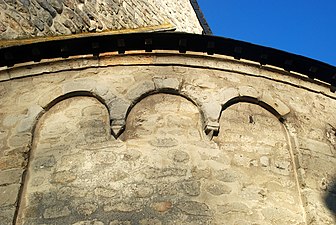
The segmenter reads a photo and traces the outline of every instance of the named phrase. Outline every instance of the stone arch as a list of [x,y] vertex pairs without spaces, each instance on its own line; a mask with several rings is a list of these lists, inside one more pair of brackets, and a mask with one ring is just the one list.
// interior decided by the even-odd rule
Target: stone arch
[[103,81],[90,80],[84,79],[79,79],[77,80],[69,81],[46,92],[46,94],[41,96],[41,97],[38,101],[38,105],[44,109],[47,109],[58,103],[58,102],[71,97],[78,96],[85,96],[94,97],[104,105],[105,105],[109,112],[110,117],[111,129],[112,135],[116,138],[119,136],[123,129],[126,111],[131,103],[129,100],[115,94],[111,90]]
[[[35,119],[35,124],[32,124],[33,131],[34,131],[38,121],[46,112],[59,103],[65,100],[75,97],[91,97],[95,99],[99,102],[105,107],[108,112],[110,116],[110,122],[111,120],[111,113],[112,115],[110,108],[107,103],[107,99],[97,93],[97,92],[85,90],[77,90],[69,91],[64,93],[60,93],[58,92],[59,88],[56,88],[51,91],[50,90],[51,95],[42,96],[39,101],[39,105],[38,105],[40,109],[39,113],[34,113],[36,114]],[[115,136],[114,133],[110,133],[114,136]],[[110,132],[114,132],[112,131],[110,130]]]
[[64,100],[74,97],[91,97],[96,99],[97,100],[106,107],[107,110],[109,111],[109,110],[104,99],[100,96],[93,92],[87,91],[82,91],[78,90],[80,91],[74,91],[68,92],[64,94],[60,95],[53,99],[46,105],[44,107],[45,110],[49,110],[50,109],[57,104]]
[[251,86],[240,86],[236,88],[232,87],[220,89],[216,94],[216,95],[212,97],[212,101],[204,103],[202,105],[203,110],[207,116],[206,121],[205,130],[210,139],[218,134],[220,128],[218,123],[221,117],[222,112],[228,107],[238,102],[247,102],[258,105],[264,108],[269,111],[274,115],[282,122],[290,112],[290,108],[284,103],[279,99],[273,96],[269,93],[264,91],[260,91]]
[[[188,98],[172,91],[160,91],[162,92],[148,93],[138,98],[136,104],[131,105],[127,113],[127,118],[126,120],[125,131],[122,138],[126,140],[135,136],[146,136],[146,130],[150,133],[151,128],[155,129],[162,130],[156,126],[159,123],[163,123],[159,126],[164,126],[168,131],[170,126],[177,126],[175,132],[181,132],[180,135],[192,135],[192,129],[197,130],[200,140],[203,136],[203,117],[202,113],[194,102]],[[144,129],[143,132],[136,134],[140,129]],[[170,130],[171,134],[173,135],[174,130]],[[151,135],[156,136],[152,132]],[[185,130],[184,134],[181,133]],[[195,126],[191,128],[194,124]]]
[[[53,195],[57,195],[57,185],[63,182],[72,182],[77,173],[71,173],[71,168],[77,165],[82,165],[86,158],[79,150],[84,146],[89,146],[107,142],[111,139],[108,108],[98,99],[87,92],[73,92],[57,98],[45,107],[46,111],[42,113],[35,125],[31,149],[29,153],[27,171],[24,177],[22,191],[18,206],[19,210],[17,216],[17,220],[18,224],[23,224],[22,218],[26,219],[27,224],[34,224],[39,222],[35,219],[42,218],[53,218],[53,215],[48,214],[52,208],[44,209],[44,204],[51,206],[53,201],[57,201],[56,196],[48,196],[52,199],[48,204],[42,199],[36,199],[36,195],[48,195],[48,191],[54,191]],[[43,213],[40,215],[36,214]]]
[[[124,114],[122,128],[119,128],[120,132],[117,136],[121,135],[125,128],[127,118],[132,109],[142,100],[152,95],[159,94],[165,94],[179,96],[185,99],[190,102],[196,107],[197,107],[201,117],[202,128],[205,128],[205,122],[207,117],[205,114],[207,113],[203,109],[202,104],[199,100],[194,98],[191,96],[181,92],[179,86],[180,85],[177,79],[169,78],[166,79],[160,78],[160,83],[154,79],[155,87],[154,89],[148,88],[147,89],[143,88],[144,84],[137,86],[137,91],[132,90],[129,92],[134,94],[129,94],[126,96],[133,96],[127,98],[132,102],[123,104],[124,106],[128,106],[127,110],[123,110]],[[149,86],[151,86],[146,83],[149,83],[144,82]],[[136,92],[136,94],[133,93]]]
[[284,113],[281,111],[279,111],[271,105],[275,104],[274,103],[270,101],[266,101],[266,102],[261,98],[257,98],[249,96],[239,96],[229,100],[223,104],[219,119],[224,111],[231,106],[235,104],[242,103],[242,102],[249,103],[253,104],[258,105],[266,110],[275,116],[279,121],[283,122],[285,118],[284,117],[289,113]]
[[[302,204],[301,195],[299,190],[295,164],[290,141],[285,127],[283,123],[284,119],[282,114],[267,103],[257,98],[242,96],[227,101],[223,106],[219,122],[220,126],[220,130],[217,137],[213,139],[219,146],[229,163],[227,168],[217,173],[222,173],[226,174],[224,180],[233,184],[237,191],[230,196],[225,208],[227,211],[234,210],[238,201],[241,208],[246,210],[234,212],[230,216],[237,218],[242,218],[246,217],[249,222],[262,223],[262,221],[270,221],[281,224],[297,224],[304,223],[304,212],[302,208]],[[224,220],[227,215],[223,215]],[[282,216],[286,213],[286,217]]]

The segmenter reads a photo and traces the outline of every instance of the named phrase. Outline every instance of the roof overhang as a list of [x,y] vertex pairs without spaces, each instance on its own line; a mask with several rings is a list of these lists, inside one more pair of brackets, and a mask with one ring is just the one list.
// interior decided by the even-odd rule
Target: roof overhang
[[236,59],[243,59],[260,63],[262,65],[270,65],[282,68],[287,71],[293,71],[307,76],[312,80],[316,79],[329,84],[332,92],[336,92],[336,67],[330,65],[319,61],[302,56],[267,47],[260,46],[246,42],[220,37],[185,33],[169,32],[143,32],[141,33],[115,34],[109,34],[97,36],[89,36],[73,38],[44,41],[0,48],[0,66],[6,66],[10,67],[16,64],[33,61],[37,62],[43,59],[51,59],[56,58],[92,54],[98,57],[100,53],[113,52],[117,52],[123,55],[126,51],[137,50],[149,52],[156,50],[176,50],[183,54],[188,51],[195,52],[202,52],[211,55],[216,54],[234,57]]

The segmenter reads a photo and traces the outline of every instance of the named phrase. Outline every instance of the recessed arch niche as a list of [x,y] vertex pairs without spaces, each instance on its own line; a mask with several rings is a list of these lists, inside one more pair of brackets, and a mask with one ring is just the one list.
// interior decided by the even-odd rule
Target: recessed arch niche
[[125,131],[121,137],[123,140],[142,139],[160,140],[169,139],[182,142],[187,141],[194,141],[201,140],[203,136],[201,113],[196,105],[189,100],[179,95],[163,93],[157,93],[145,97],[132,107],[128,114],[126,121]]
[[83,96],[78,96],[65,99],[52,105],[40,118],[36,125],[31,149],[30,153],[28,166],[20,202],[17,220],[17,224],[39,224],[51,222],[58,224],[71,224],[75,220],[74,215],[78,217],[78,208],[81,204],[80,197],[84,199],[85,193],[90,190],[89,183],[95,178],[87,175],[98,169],[99,162],[96,158],[108,161],[112,156],[103,153],[97,154],[92,151],[82,151],[87,147],[93,146],[98,143],[103,143],[111,140],[109,121],[109,114],[107,109],[100,101],[93,97]]
[[[237,223],[243,223],[248,221],[263,224],[263,221],[267,221],[273,224],[304,224],[304,219],[302,205],[291,151],[285,128],[273,110],[269,111],[255,103],[243,102],[234,102],[234,104],[228,105],[221,114],[220,123],[220,130],[218,136],[213,139],[216,142],[228,161],[228,166],[223,171],[231,176],[232,179],[225,179],[235,191],[230,193],[223,201],[224,207],[220,205],[225,210],[220,212],[222,220],[234,221]],[[235,210],[238,207],[246,210]],[[247,218],[245,222],[243,218]]]

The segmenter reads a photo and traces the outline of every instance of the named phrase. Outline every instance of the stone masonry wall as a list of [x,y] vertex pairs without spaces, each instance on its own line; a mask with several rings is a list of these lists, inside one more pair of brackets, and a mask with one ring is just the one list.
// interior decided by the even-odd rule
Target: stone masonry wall
[[0,70],[0,224],[53,224],[98,225],[129,224],[226,224],[230,225],[247,224],[336,224],[335,197],[336,161],[336,95],[322,84],[307,82],[296,75],[283,72],[279,70],[230,59],[225,57],[167,53],[163,54],[154,52],[103,56],[98,60],[90,57],[46,62]]
[[163,29],[175,29],[179,31],[194,33],[202,33],[202,28],[190,3],[189,0],[171,0],[167,1],[157,0],[88,0],[72,0],[0,0],[0,39],[4,40],[21,39],[25,39],[35,37],[45,37],[83,33],[93,33],[105,31],[113,31],[127,29],[147,28],[153,31]]

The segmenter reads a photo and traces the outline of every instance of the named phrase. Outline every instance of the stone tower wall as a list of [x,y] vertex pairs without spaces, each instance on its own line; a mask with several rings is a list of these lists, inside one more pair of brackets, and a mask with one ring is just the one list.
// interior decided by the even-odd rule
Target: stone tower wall
[[2,69],[0,75],[0,224],[12,224],[13,219],[19,224],[93,224],[97,225],[130,224],[286,224],[335,224],[336,139],[336,96],[322,83],[307,81],[299,75],[285,72],[279,69],[224,57],[189,53],[183,55],[170,52],[134,53],[123,55],[106,55],[99,58],[87,57],[54,60]]
[[193,33],[202,33],[202,28],[192,7],[189,0],[171,0],[167,1],[157,0],[81,0],[74,1],[68,0],[9,0],[11,1],[0,0],[0,39],[5,40],[20,39],[24,39],[36,37],[48,37],[68,35],[82,33],[89,33],[112,32],[120,31],[125,32],[125,30],[132,31],[139,29],[151,31],[170,30]]

